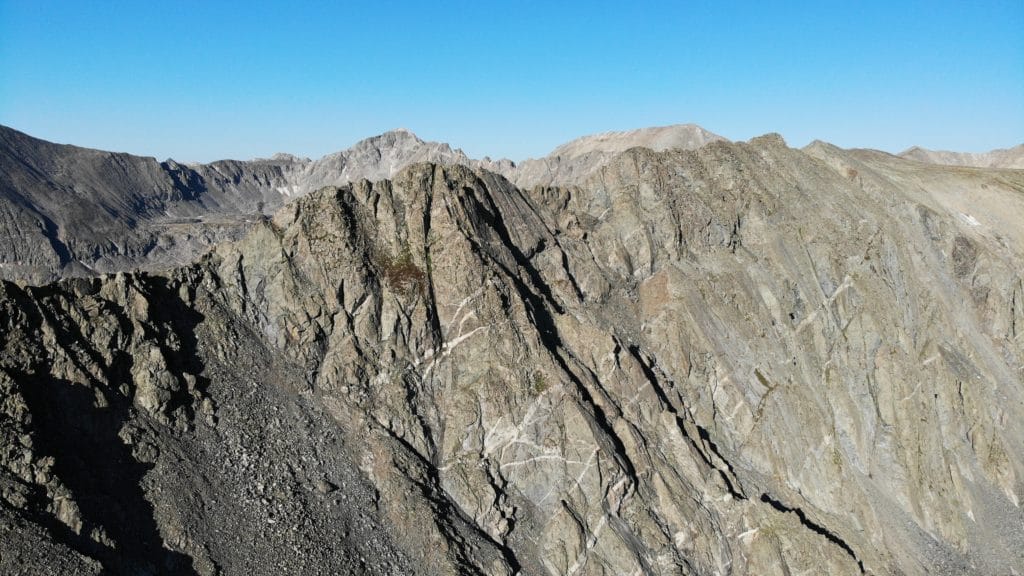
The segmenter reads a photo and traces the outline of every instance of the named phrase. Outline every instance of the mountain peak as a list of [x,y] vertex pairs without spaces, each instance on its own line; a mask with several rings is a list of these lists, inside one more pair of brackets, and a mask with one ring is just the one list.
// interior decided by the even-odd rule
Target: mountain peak
[[386,131],[376,136],[365,139],[364,141],[372,140],[395,141],[404,141],[425,142],[412,131],[406,128],[401,127]]
[[[0,129],[0,279],[0,316],[0,573],[243,573],[251,567],[282,566],[281,572],[400,574],[643,573],[681,567],[701,575],[729,566],[737,576],[785,571],[838,574],[1011,573],[1024,551],[1019,470],[1024,470],[1024,350],[1020,279],[1024,263],[1024,170],[948,169],[868,150],[844,150],[816,142],[806,154],[786,147],[777,134],[679,152],[711,138],[693,125],[595,135],[576,144],[585,155],[498,165],[505,178],[447,146],[395,130],[310,164],[226,161],[194,166],[51,144]],[[89,276],[33,288],[44,279]]]
[[634,147],[643,147],[658,151],[673,149],[694,149],[714,141],[727,140],[695,124],[679,124],[666,126],[644,128],[625,131],[608,131],[584,136],[558,146],[549,156],[574,157],[594,152],[615,153],[624,151]]
[[281,152],[273,154],[270,158],[270,160],[275,162],[298,163],[307,163],[311,161],[311,159],[306,157],[300,157],[289,153]]

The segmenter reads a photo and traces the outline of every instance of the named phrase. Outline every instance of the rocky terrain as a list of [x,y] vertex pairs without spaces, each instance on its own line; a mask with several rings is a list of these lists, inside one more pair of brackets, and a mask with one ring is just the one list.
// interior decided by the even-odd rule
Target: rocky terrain
[[982,153],[969,153],[931,150],[915,146],[901,153],[901,157],[913,160],[935,164],[976,167],[995,168],[1024,169],[1024,144],[1011,148],[994,150]]
[[[254,218],[233,241],[209,240],[212,252],[181,266],[42,282],[0,282],[0,574],[234,574],[1011,574],[1024,572],[1024,337],[1024,171],[940,166],[818,143],[797,151],[772,134],[741,144],[714,139],[694,150],[579,144],[603,159],[565,182],[518,186],[520,166],[429,159],[362,179],[276,200],[223,184],[190,198],[161,195],[170,168],[143,158],[122,171],[155,183],[132,192],[166,206],[234,206],[274,216]],[[11,247],[21,242],[15,231],[53,231],[70,252],[77,229],[45,213],[11,174],[36,174],[31,183],[62,181],[42,152],[31,170],[3,167]],[[282,156],[265,162],[270,188],[293,186],[313,163]],[[95,185],[115,210],[128,192]],[[54,199],[80,188],[50,188]],[[112,187],[118,171],[100,170]]]

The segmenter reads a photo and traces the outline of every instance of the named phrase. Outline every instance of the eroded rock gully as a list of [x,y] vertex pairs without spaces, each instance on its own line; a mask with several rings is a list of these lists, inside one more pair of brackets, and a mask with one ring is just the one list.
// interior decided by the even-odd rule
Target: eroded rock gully
[[1022,494],[1022,255],[1024,230],[1005,216],[1024,211],[1024,173],[936,167],[818,144],[799,152],[770,135],[745,144],[715,142],[695,151],[628,150],[575,187],[519,189],[494,173],[457,166],[413,164],[392,179],[321,190],[287,205],[238,242],[221,245],[198,263],[163,274],[123,273],[38,287],[0,285],[1,565],[6,572],[264,574],[292,573],[493,574],[1008,574],[1024,565]]

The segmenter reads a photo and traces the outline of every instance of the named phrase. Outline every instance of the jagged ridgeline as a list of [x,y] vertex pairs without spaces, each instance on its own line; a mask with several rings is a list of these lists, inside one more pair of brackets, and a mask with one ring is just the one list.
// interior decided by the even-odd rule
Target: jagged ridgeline
[[1024,566],[1024,367],[1024,171],[935,166],[870,151],[846,151],[819,142],[799,151],[769,135],[747,143],[701,142],[696,150],[633,148],[598,152],[590,167],[550,157],[543,161],[574,166],[572,180],[524,187],[480,166],[414,162],[385,179],[320,188],[288,203],[193,263],[171,269],[68,279],[45,285],[0,283],[0,573],[296,574],[1010,574]]

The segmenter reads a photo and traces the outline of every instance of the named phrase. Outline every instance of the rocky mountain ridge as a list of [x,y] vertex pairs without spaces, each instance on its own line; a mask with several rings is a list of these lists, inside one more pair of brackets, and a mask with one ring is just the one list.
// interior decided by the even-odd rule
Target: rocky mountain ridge
[[519,165],[507,160],[474,160],[447,144],[423,141],[408,130],[399,129],[363,140],[348,149],[313,160],[285,154],[249,161],[224,160],[206,164],[188,164],[49,143],[0,125],[0,278],[42,282],[65,276],[79,276],[133,269],[158,270],[189,263],[218,242],[240,238],[256,220],[265,217],[290,200],[325,186],[339,186],[362,179],[377,180],[393,177],[400,169],[417,161],[464,165],[496,171],[523,185],[574,183],[610,159],[623,142],[688,146],[696,146],[712,138],[695,126],[680,126],[601,136],[601,145],[592,144],[572,155],[526,161]]
[[468,160],[462,153],[442,144],[423,142],[408,132],[397,131],[361,141],[349,149],[314,162],[286,155],[251,161],[228,160],[192,165],[49,143],[0,126],[0,229],[4,243],[0,248],[0,277],[45,281],[60,276],[73,276],[140,268],[161,269],[189,263],[217,242],[240,238],[253,222],[272,213],[290,199],[322,186],[341,184],[363,177],[380,178],[393,176],[399,167],[418,161],[457,163]]
[[[60,277],[85,276],[133,269],[162,270],[190,263],[217,243],[240,238],[257,222],[293,199],[325,186],[338,186],[364,179],[373,180],[392,178],[405,166],[418,162],[468,166],[501,174],[519,187],[580,185],[626,150],[637,147],[661,151],[676,149],[691,150],[725,139],[692,124],[588,135],[557,147],[549,156],[515,163],[509,160],[473,159],[448,144],[424,141],[402,128],[360,141],[350,148],[315,160],[284,154],[248,161],[225,160],[204,164],[188,164],[49,143],[0,125],[0,278],[43,283]],[[935,163],[1021,168],[1019,148],[978,155],[960,155],[913,149],[902,154],[905,158]]]
[[291,202],[193,264],[160,273],[130,272],[32,287],[0,282],[0,426],[5,451],[0,459],[0,568],[5,572],[239,574],[319,573],[444,574],[1008,574],[1024,565],[1024,452],[1024,284],[1024,171],[961,170],[820,144],[796,151],[771,134],[746,143],[712,142],[694,151],[628,148],[572,185],[522,187],[483,168],[414,162],[387,179],[323,188]]

